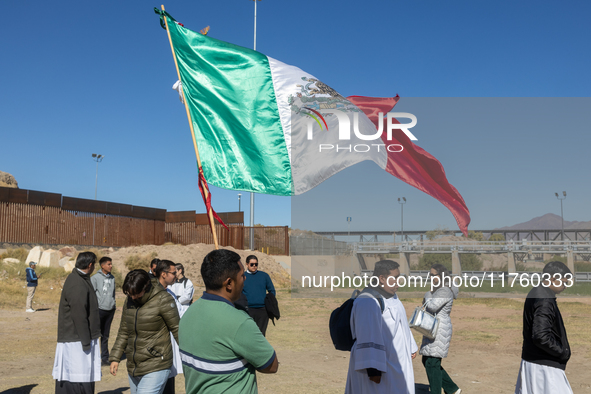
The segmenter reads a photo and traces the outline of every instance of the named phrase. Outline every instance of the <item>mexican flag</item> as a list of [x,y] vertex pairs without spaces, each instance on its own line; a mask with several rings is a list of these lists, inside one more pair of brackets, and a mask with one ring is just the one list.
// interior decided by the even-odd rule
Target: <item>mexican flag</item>
[[297,195],[304,193],[345,168],[369,159],[394,176],[436,198],[452,212],[461,230],[466,233],[470,218],[468,209],[461,195],[447,180],[442,165],[432,156],[412,142],[413,134],[400,125],[397,119],[387,115],[394,107],[399,98],[344,97],[309,73],[253,50],[218,40],[185,28],[163,12],[157,11],[167,21],[181,80],[181,89],[188,106],[201,159],[204,176],[208,183],[221,188],[285,196]]

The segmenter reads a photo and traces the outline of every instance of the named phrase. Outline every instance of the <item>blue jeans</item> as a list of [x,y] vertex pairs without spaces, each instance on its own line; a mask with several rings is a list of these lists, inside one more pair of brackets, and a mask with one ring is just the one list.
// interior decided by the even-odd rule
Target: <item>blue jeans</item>
[[141,376],[133,377],[129,375],[130,394],[162,394],[163,391],[170,373],[170,369],[167,369],[159,371],[154,372]]

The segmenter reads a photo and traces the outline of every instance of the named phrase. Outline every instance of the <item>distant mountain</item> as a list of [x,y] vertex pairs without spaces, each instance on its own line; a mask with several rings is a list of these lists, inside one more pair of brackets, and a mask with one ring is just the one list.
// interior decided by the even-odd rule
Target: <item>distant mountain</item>
[[[554,229],[561,230],[561,216],[551,213],[549,213],[542,216],[534,218],[529,221],[511,226],[501,228],[498,230],[531,230]],[[568,221],[564,220],[564,229],[591,229],[591,221],[584,222],[582,221]]]

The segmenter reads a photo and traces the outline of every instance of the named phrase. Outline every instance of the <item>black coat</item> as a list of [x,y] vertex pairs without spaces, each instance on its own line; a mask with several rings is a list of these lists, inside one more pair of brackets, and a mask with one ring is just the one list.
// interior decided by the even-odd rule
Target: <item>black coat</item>
[[562,317],[558,308],[555,295],[553,291],[545,287],[539,286],[531,290],[525,302],[523,316],[523,336],[522,359],[532,363],[549,366],[565,370],[568,361],[570,357],[571,353]]
[[271,293],[267,293],[267,294],[265,298],[265,309],[269,317],[272,321],[275,326],[274,318],[275,319],[279,320],[280,316],[280,310],[279,312],[278,302],[275,296]]
[[89,350],[91,345],[91,340],[101,337],[100,323],[98,303],[95,291],[91,283],[89,274],[83,274],[75,268],[65,281],[61,295],[58,316],[58,335],[57,342],[81,342],[84,350]]

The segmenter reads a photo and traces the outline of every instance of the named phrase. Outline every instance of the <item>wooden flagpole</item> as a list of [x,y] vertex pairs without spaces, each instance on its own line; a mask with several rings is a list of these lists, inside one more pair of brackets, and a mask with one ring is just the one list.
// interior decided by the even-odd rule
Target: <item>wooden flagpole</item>
[[[173,44],[168,26],[168,22],[165,14],[163,18],[165,22],[167,33],[171,47],[173,57],[178,77],[181,82],[181,90],[186,111],[190,127],[193,142],[197,160],[199,170],[202,171],[201,161],[195,136],[194,128],[190,112],[187,101],[184,94],[184,90],[178,65],[175,53]],[[214,242],[215,248],[219,249],[217,234],[215,229],[215,225],[211,205],[207,212],[208,214],[209,220]],[[209,192],[205,184],[202,183],[202,185],[205,197],[207,199]],[[162,11],[166,11],[164,5],[161,5]],[[200,176],[199,182],[201,182],[201,178]]]

